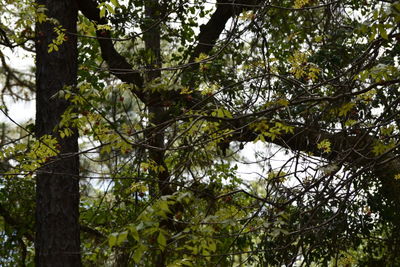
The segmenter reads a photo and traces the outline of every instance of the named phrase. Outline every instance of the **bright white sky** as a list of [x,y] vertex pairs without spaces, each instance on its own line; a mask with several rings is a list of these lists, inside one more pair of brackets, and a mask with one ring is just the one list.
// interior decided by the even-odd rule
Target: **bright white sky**
[[[21,101],[15,102],[10,99],[12,98],[6,95],[4,97],[7,103],[8,114],[12,119],[19,123],[24,123],[30,119],[35,117],[35,106],[34,101],[27,102],[25,101]],[[32,57],[27,54],[22,52],[21,49],[15,48],[12,50],[3,46],[0,48],[2,53],[5,55],[7,63],[13,68],[22,71],[29,71],[30,67],[34,66],[34,61]],[[12,122],[0,111],[0,123],[12,124]],[[3,86],[0,80],[0,89]]]
[[[5,98],[9,100],[7,106],[9,110],[8,111],[8,115],[14,120],[20,124],[26,122],[30,119],[34,119],[35,113],[35,106],[34,101],[27,102],[25,101],[12,102],[8,97]],[[9,124],[13,123],[2,113],[0,113],[0,122],[3,123]]]

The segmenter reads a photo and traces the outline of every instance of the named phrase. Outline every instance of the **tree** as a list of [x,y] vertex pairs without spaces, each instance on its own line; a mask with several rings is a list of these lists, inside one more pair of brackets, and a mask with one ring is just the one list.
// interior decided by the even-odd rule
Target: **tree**
[[[37,170],[37,192],[52,191],[40,186],[52,181],[57,188],[71,187],[61,192],[75,196],[49,200],[72,219],[61,221],[72,225],[61,228],[72,232],[69,240],[78,252],[80,228],[83,265],[150,266],[312,265],[380,264],[395,265],[399,263],[399,180],[398,139],[399,129],[398,98],[399,70],[398,66],[400,1],[370,1],[362,4],[358,1],[264,1],[218,0],[213,3],[198,1],[101,1],[83,0],[57,13],[62,4],[52,1],[34,10],[41,30],[35,31],[38,39],[45,30],[46,42],[38,43],[36,50],[38,67],[46,58],[48,78],[37,77],[37,101],[46,100],[59,107],[58,112],[37,112],[36,130],[39,140],[18,140],[6,145],[2,156],[4,172],[16,181],[4,183],[0,211],[5,225],[17,233],[16,239],[29,246],[34,240],[27,238],[29,226],[14,218],[29,211],[12,209],[3,203],[12,197],[12,189],[23,184],[28,192],[31,172]],[[12,35],[9,27],[2,25],[2,46],[25,45],[26,36]],[[36,235],[45,225],[46,216],[38,212]],[[249,178],[241,172],[244,161],[256,175]],[[77,131],[80,135],[80,174],[77,169]],[[50,167],[59,179],[50,179],[40,172]],[[9,79],[28,80],[5,65],[6,73],[17,73]],[[43,90],[41,85],[58,79],[59,86]],[[80,177],[80,219],[78,224],[78,181],[70,177]],[[4,232],[11,246],[18,247],[10,231]],[[47,243],[36,237],[36,254]],[[242,154],[251,147],[258,149],[253,156]],[[70,67],[66,73],[62,67],[79,65],[77,75]],[[63,237],[56,230],[47,237]],[[74,54],[77,36],[79,54]],[[74,264],[79,265],[80,259],[77,252]],[[95,179],[105,183],[96,186]]]
[[[76,28],[78,8],[75,1],[37,1],[38,7],[44,9],[43,16],[49,17],[44,21],[38,20],[36,28],[36,113],[35,128],[36,136],[39,141],[47,140],[41,144],[56,153],[52,157],[48,157],[36,173],[36,215],[35,262],[37,266],[81,266],[80,249],[79,208],[79,170],[78,147],[78,134],[76,129],[70,127],[68,133],[65,133],[61,123],[62,116],[70,105],[66,99],[62,99],[56,96],[62,89],[75,87],[77,82],[77,45]],[[57,144],[52,147],[53,141]]]

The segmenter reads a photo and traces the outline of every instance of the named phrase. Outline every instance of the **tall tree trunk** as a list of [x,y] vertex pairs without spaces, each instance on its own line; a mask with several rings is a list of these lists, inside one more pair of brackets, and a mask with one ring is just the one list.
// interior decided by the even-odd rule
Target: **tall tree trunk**
[[[69,105],[69,103],[55,95],[66,86],[76,87],[77,71],[77,37],[68,33],[76,33],[77,13],[77,5],[75,0],[37,0],[37,4],[46,6],[46,16],[58,21],[57,25],[50,21],[41,23],[37,22],[36,29],[37,38],[36,43],[36,131],[37,139],[47,134],[57,138],[60,146],[60,153],[37,171],[36,200],[36,221],[35,258],[36,266],[81,266],[79,223],[79,159],[77,154],[78,150],[78,135],[76,131],[71,137],[60,138],[55,128],[59,124],[61,116]],[[48,46],[57,36],[53,28],[59,25],[64,29],[67,35],[65,41],[58,47],[58,51],[48,52]]]
[[[153,176],[158,182],[158,193],[161,195],[168,195],[173,193],[169,185],[169,173],[164,160],[164,156],[165,152],[163,151],[165,139],[163,127],[156,127],[164,122],[165,109],[162,104],[162,94],[158,92],[153,93],[149,93],[147,101],[149,113],[149,128],[153,129],[147,132],[147,137],[149,141],[149,145],[156,149],[149,149],[149,159],[154,162],[158,166],[162,166],[163,170],[153,172]],[[146,22],[144,28],[144,32],[143,36],[146,50],[150,52],[151,58],[146,59],[148,61],[146,77],[146,81],[149,82],[161,77],[161,72],[159,69],[161,66],[160,25],[158,25],[160,17],[160,6],[157,0],[149,0],[145,2],[145,8]],[[152,187],[157,188],[154,182]]]
[[[149,158],[153,163],[162,168],[157,171],[152,171],[152,176],[156,183],[152,181],[150,187],[152,190],[153,197],[157,197],[165,195],[169,195],[173,193],[169,184],[169,172],[165,162],[165,153],[164,149],[165,136],[163,127],[157,127],[164,122],[165,109],[162,104],[162,94],[158,92],[149,93],[147,101],[149,116],[149,128],[153,129],[147,132],[146,137],[149,141],[149,145],[156,149],[149,149]],[[161,43],[159,22],[161,13],[160,5],[158,0],[149,0],[145,2],[145,12],[146,22],[144,26],[144,32],[143,36],[146,50],[150,52],[151,58],[146,58],[148,65],[147,64],[148,71],[146,74],[146,82],[151,82],[156,79],[161,77]],[[153,266],[162,267],[166,266],[166,256],[165,251],[161,251],[156,256]],[[165,221],[161,222],[161,227],[171,227],[166,219]]]

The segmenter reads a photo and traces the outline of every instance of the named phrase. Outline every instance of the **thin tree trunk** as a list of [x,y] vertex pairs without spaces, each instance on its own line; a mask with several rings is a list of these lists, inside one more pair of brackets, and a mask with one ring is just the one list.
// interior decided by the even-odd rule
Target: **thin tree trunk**
[[[163,167],[163,170],[152,171],[152,178],[158,182],[152,181],[150,187],[153,192],[149,192],[155,197],[172,194],[171,188],[169,184],[169,173],[168,168],[165,163],[165,151],[163,150],[165,140],[164,129],[157,126],[163,123],[163,114],[165,113],[165,109],[162,105],[162,96],[159,92],[149,93],[147,102],[149,114],[149,127],[153,129],[147,132],[146,137],[149,141],[149,145],[157,149],[149,149],[149,159],[159,167]],[[143,36],[146,50],[150,52],[151,58],[145,60],[148,60],[148,71],[146,74],[146,82],[151,82],[156,79],[161,77],[161,72],[159,68],[161,68],[161,38],[159,22],[161,9],[158,0],[149,0],[145,2],[145,12],[146,22],[144,26],[144,34]],[[162,267],[166,266],[166,256],[165,251],[160,251],[156,256],[153,266]],[[171,227],[166,220],[160,223],[162,227]]]
[[79,223],[79,159],[77,155],[78,149],[78,136],[75,130],[72,136],[65,138],[60,138],[55,127],[59,124],[61,116],[69,105],[68,102],[56,96],[57,92],[67,86],[75,87],[77,75],[77,41],[75,36],[68,33],[76,33],[77,9],[76,1],[68,0],[37,0],[37,4],[47,7],[46,15],[50,18],[56,19],[61,27],[66,30],[66,40],[58,47],[58,51],[48,52],[48,46],[57,36],[54,30],[55,25],[49,22],[37,23],[36,30],[36,88],[37,92],[36,101],[36,132],[37,138],[50,134],[58,139],[60,151],[58,156],[50,159],[45,166],[41,167],[37,172],[36,199],[36,221],[35,258],[36,266],[81,266]]
[[[163,152],[165,138],[164,133],[164,129],[155,126],[160,125],[163,121],[163,114],[165,113],[165,109],[162,105],[162,97],[160,93],[154,92],[155,93],[150,93],[147,101],[149,113],[149,127],[155,130],[148,131],[146,136],[149,140],[149,145],[153,147],[161,149],[149,149],[149,159],[159,166],[164,167],[163,171],[153,172],[153,175],[158,182],[159,183],[153,183],[153,193],[159,193],[162,195],[172,194],[168,183],[169,177],[169,173],[164,161],[164,150]],[[158,0],[150,0],[145,2],[145,8],[146,22],[144,30],[144,37],[145,47],[147,51],[150,51],[151,57],[150,59],[145,59],[149,61],[147,67],[149,70],[146,75],[146,81],[149,82],[161,77],[161,72],[159,69],[161,66],[160,28],[158,24],[160,16],[160,8]],[[156,184],[158,185],[158,190],[154,190],[157,188]]]

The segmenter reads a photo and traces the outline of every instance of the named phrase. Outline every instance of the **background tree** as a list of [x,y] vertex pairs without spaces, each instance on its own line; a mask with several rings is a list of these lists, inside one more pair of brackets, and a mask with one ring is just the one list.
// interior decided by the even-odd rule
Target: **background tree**
[[[60,29],[47,44],[48,57],[60,55],[51,50],[66,49],[69,41],[78,36],[78,82],[76,87],[62,87],[54,99],[68,105],[58,121],[48,129],[58,126],[59,139],[40,140],[56,150],[77,128],[81,135],[80,211],[82,258],[85,265],[148,266],[272,265],[349,264],[365,265],[398,263],[399,170],[398,151],[398,41],[400,2],[372,1],[362,4],[357,1],[218,1],[211,3],[200,1],[99,1],[79,1],[78,31]],[[5,171],[17,181],[30,181],[24,174],[46,163],[43,154],[29,152],[38,142],[22,146],[7,144],[3,158]],[[1,210],[6,225],[18,232],[22,228],[8,219],[10,208]],[[4,39],[3,45],[11,46],[15,37]],[[253,175],[243,173],[243,163],[252,171]],[[255,147],[254,155],[239,153]],[[68,40],[56,43],[64,33]],[[56,157],[49,162],[55,165],[61,161]],[[46,13],[35,10],[39,18]],[[22,165],[27,158],[33,163]]]

